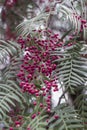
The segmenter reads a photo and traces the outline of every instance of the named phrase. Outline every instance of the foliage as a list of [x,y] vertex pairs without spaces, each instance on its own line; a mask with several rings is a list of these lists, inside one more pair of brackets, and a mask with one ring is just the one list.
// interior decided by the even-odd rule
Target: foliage
[[[0,71],[1,75],[0,80],[0,121],[1,121],[6,117],[8,112],[13,108],[11,107],[16,107],[15,102],[17,102],[21,103],[24,99],[22,93],[20,91],[16,78],[16,74],[20,61],[19,55],[20,51],[20,48],[18,44],[14,42],[10,41],[6,42],[4,41],[0,41],[1,42],[0,49],[0,58],[1,66]],[[6,62],[9,62],[7,65]],[[10,59],[8,59],[9,57],[10,55]]]
[[[11,130],[16,129],[24,130],[22,129],[33,130],[66,130],[87,130],[87,115],[86,117],[87,111],[87,93],[86,95],[87,87],[86,83],[87,77],[87,52],[86,37],[87,23],[84,15],[85,1],[80,0],[80,2],[77,1],[77,4],[70,0],[69,7],[64,0],[60,2],[51,2],[51,4],[43,10],[35,17],[26,19],[22,23],[18,25],[17,30],[18,34],[21,34],[22,38],[21,36],[16,42],[10,41],[1,41],[0,48],[0,67],[1,72],[0,87],[0,121],[6,123],[5,129],[9,129]],[[61,19],[66,21],[73,27],[68,29],[65,34],[60,37],[58,32],[57,34],[48,28],[50,20],[50,17],[56,14],[59,18],[60,11],[62,14]],[[52,95],[52,88],[55,88],[54,91],[58,90],[57,82],[59,82],[62,89],[63,89],[63,93],[59,99],[58,104],[55,108],[52,108],[52,101],[51,103]],[[71,97],[70,103],[66,97],[66,93],[70,99]],[[63,98],[66,101],[63,105],[61,102]],[[11,116],[11,110],[15,112]],[[14,110],[18,107],[18,111]],[[54,8],[52,7],[54,3]],[[42,26],[44,27],[42,30]],[[38,28],[35,27],[38,26]]]
[[[54,111],[55,113],[53,117],[51,117],[51,119],[49,121],[49,129],[50,129],[54,130],[52,129],[58,130],[56,129],[61,130],[75,130],[79,129],[80,130],[81,129],[82,130],[83,127],[82,122],[79,116],[76,111],[75,111],[73,107],[71,107],[66,104],[62,104],[58,106],[54,109]],[[58,120],[55,120],[54,118],[57,113],[58,117]],[[53,122],[55,123],[52,123]]]
[[[32,18],[29,17],[25,19],[24,20],[22,23],[17,26],[17,30],[18,34],[21,34],[22,36],[26,36],[30,33],[32,33],[32,30],[39,29],[41,29],[46,28],[50,26],[50,23],[51,17],[56,15],[58,18],[59,19],[58,23],[58,25],[60,20],[61,23],[59,24],[63,23],[64,25],[62,25],[61,28],[63,28],[63,31],[65,30],[68,31],[70,29],[72,29],[73,34],[79,35],[77,34],[82,33],[84,39],[86,39],[87,32],[86,19],[86,12],[85,1],[80,0],[80,2],[78,1],[76,1],[78,3],[74,3],[76,2],[71,0],[68,3],[64,0],[60,2],[56,2],[56,0],[55,1],[51,1],[51,2],[48,7],[47,5],[46,7],[41,9],[41,11],[39,7],[40,12],[39,10],[38,16],[36,13],[34,18],[30,17]],[[30,12],[31,12],[32,8],[31,9],[29,5],[28,7]],[[65,27],[65,28],[62,27],[64,26],[65,25]],[[68,23],[68,28],[67,26]],[[59,26],[58,27],[60,28]]]
[[67,47],[68,46],[64,46],[65,49],[62,52],[61,49],[63,48],[60,48],[56,49],[53,53],[53,55],[58,55],[59,57],[59,59],[57,59],[53,62],[57,62],[58,66],[56,70],[55,69],[55,74],[63,83],[65,87],[69,89],[71,93],[73,93],[79,89],[79,86],[85,85],[84,84],[86,81],[86,68],[87,70],[86,63],[87,59],[83,56],[83,51],[81,50],[83,47],[82,43],[79,42],[78,44],[78,41],[74,41],[74,44],[72,39],[72,45]]
[[[30,19],[29,21],[28,19],[25,19],[24,22],[23,22],[17,26],[17,32],[19,34],[21,33],[22,36],[28,36],[29,33],[32,33],[32,30],[35,30],[35,26],[40,29],[42,25],[44,25],[44,23],[47,21],[47,19],[49,17],[49,13],[46,13],[46,12],[41,12],[38,16],[35,17]],[[38,27],[39,26],[39,27]],[[21,32],[22,32],[22,33]]]
[[26,124],[28,129],[29,128],[33,130],[46,130],[47,125],[46,118],[47,120],[47,115],[44,115],[42,114],[43,112],[42,113],[32,120],[31,121],[30,117],[25,117],[29,119],[27,120],[26,118],[24,123],[22,127],[22,128],[26,128]]
[[[87,106],[87,102],[86,98],[87,96],[86,91],[87,87],[86,89],[87,86],[84,87],[86,88],[82,91],[84,92],[82,93],[76,98],[75,103],[76,106],[79,111],[78,112],[80,115],[83,121],[85,128],[86,130],[87,128],[87,122],[86,124],[87,120],[86,114],[87,112],[86,113],[87,108],[86,110]],[[83,93],[84,93],[84,94],[83,95]]]

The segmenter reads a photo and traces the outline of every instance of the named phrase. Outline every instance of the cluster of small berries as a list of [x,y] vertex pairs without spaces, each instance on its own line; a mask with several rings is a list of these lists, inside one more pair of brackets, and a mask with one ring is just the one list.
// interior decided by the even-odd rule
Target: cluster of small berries
[[[43,36],[43,32],[42,30],[38,30],[37,33],[40,35],[36,37],[36,36],[33,37],[29,35],[26,39],[23,39],[21,36],[18,40],[18,43],[21,44],[21,47],[25,54],[24,55],[23,60],[22,58],[22,63],[20,67],[19,73],[17,75],[20,80],[20,87],[24,93],[25,92],[26,92],[32,95],[36,98],[43,97],[45,103],[39,103],[40,108],[46,108],[47,112],[50,112],[51,110],[51,88],[52,90],[52,87],[54,92],[58,91],[58,87],[55,77],[53,80],[52,77],[53,72],[56,68],[56,64],[53,63],[53,59],[54,60],[60,57],[58,56],[51,56],[50,53],[55,50],[55,49],[63,45],[61,43],[57,44],[58,40],[60,39],[58,34],[54,34],[49,30],[45,30],[44,33],[45,35],[47,32],[47,39],[45,39],[41,38],[41,33]],[[35,118],[37,114],[33,114],[35,115],[32,115],[32,119]],[[37,102],[35,101],[34,100],[33,105],[37,105]]]

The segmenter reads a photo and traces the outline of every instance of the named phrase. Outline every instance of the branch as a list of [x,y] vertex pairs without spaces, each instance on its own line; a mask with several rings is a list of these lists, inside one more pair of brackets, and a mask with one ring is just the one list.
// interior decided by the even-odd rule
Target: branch
[[65,93],[66,93],[68,88],[66,89],[65,90],[61,96],[60,96],[57,106],[60,104],[61,100],[65,95]]

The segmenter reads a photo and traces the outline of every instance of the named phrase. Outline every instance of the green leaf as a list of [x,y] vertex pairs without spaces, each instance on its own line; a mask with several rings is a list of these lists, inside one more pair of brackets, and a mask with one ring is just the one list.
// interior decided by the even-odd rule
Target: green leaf
[[56,114],[60,117],[58,119],[54,121],[54,118],[51,118],[49,122],[50,126],[49,127],[54,129],[63,130],[72,130],[75,129],[75,130],[79,129],[77,130],[81,129],[82,130],[83,127],[82,122],[82,121],[79,116],[74,109],[74,108],[71,107],[66,104],[61,104],[57,106],[54,110],[55,114]]

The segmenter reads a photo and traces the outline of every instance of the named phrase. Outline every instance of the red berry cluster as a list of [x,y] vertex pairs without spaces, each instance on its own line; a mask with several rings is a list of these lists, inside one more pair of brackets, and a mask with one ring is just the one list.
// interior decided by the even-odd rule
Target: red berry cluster
[[11,8],[12,7],[17,3],[17,0],[6,0],[5,3],[6,7],[10,8],[9,7]]
[[[13,109],[11,111],[9,111],[9,115],[11,117],[12,122],[14,122],[11,125],[9,129],[9,130],[14,130],[14,128],[19,128],[20,126],[22,126],[23,123],[24,122],[23,116],[18,113],[20,112],[20,109],[18,108],[14,111]],[[19,115],[18,115],[19,114]]]
[[[47,112],[50,112],[51,108],[51,96],[50,91],[51,93],[51,88],[53,87],[54,92],[58,91],[58,87],[55,78],[53,81],[52,76],[53,72],[56,68],[56,64],[52,63],[53,60],[60,57],[56,56],[50,56],[51,51],[54,51],[56,47],[59,47],[63,45],[61,44],[56,44],[58,41],[60,39],[58,34],[51,34],[53,33],[49,30],[44,30],[46,31],[39,30],[38,32],[39,36],[36,37],[36,36],[33,37],[29,35],[26,39],[23,39],[21,36],[18,40],[18,43],[21,44],[21,48],[23,49],[25,54],[22,60],[22,65],[20,66],[20,70],[18,74],[16,75],[19,77],[20,81],[20,86],[23,91],[23,92],[27,92],[32,95],[36,97],[37,98],[41,96],[44,97],[45,101],[45,107],[44,104],[43,103],[39,103],[40,108],[46,107],[45,108],[47,109]],[[47,38],[43,39],[41,36],[41,34],[46,36],[47,33]],[[37,102],[35,101],[32,103],[35,105],[37,105]],[[35,118],[36,115],[32,115],[32,118]]]
[[76,18],[77,21],[80,21],[81,25],[81,27],[80,31],[83,31],[83,28],[87,28],[87,21],[84,19],[79,15],[75,13],[73,13],[73,17]]

